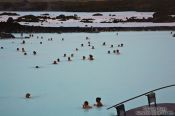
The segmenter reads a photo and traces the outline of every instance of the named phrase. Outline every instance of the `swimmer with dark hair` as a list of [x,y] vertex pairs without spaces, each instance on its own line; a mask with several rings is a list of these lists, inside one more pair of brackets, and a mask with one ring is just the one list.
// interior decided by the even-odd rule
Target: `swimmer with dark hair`
[[25,44],[25,40],[24,41],[23,39],[22,44]]
[[66,55],[65,53],[63,57],[66,57]]
[[60,62],[60,59],[58,57],[57,62]]
[[57,64],[57,61],[53,61],[53,64]]
[[107,43],[103,42],[103,46],[107,45],[105,44]]
[[85,60],[86,58],[87,57],[83,56],[82,60]]
[[94,45],[93,47],[92,45],[92,49],[95,49]]
[[102,98],[98,97],[96,99],[96,104],[93,105],[97,107],[102,107],[104,105],[101,103],[101,99]]
[[120,51],[118,49],[116,50],[117,54],[120,54]]
[[35,68],[41,68],[39,66],[35,66]]
[[25,52],[25,50],[26,49],[22,48],[22,52]]
[[74,54],[72,52],[71,57],[74,57]]
[[83,109],[91,109],[93,107],[89,105],[88,101],[85,101],[83,105]]
[[94,59],[93,55],[90,54],[88,59],[90,60],[94,60]]
[[33,55],[36,55],[36,51],[33,51]]
[[28,92],[25,96],[25,98],[29,99],[30,97],[31,99],[31,94],[29,93]]
[[68,61],[72,61],[70,57],[68,57]]
[[27,55],[26,51],[24,54],[25,55]]

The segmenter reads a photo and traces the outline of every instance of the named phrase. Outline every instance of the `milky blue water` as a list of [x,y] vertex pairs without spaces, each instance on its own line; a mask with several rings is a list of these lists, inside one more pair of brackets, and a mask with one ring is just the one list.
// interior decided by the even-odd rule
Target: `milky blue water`
[[[116,32],[90,33],[65,33],[61,34],[53,33],[37,33],[30,39],[26,39],[26,44],[21,44],[22,39],[0,40],[0,48],[2,45],[5,49],[0,49],[0,116],[53,116],[57,115],[64,116],[112,116],[116,114],[115,109],[105,110],[110,106],[150,90],[175,83],[175,38],[173,38],[169,31],[164,31],[146,32],[119,32],[118,37]],[[157,100],[158,103],[175,103],[175,89],[174,87],[161,90],[156,92]],[[101,97],[104,107],[99,109],[94,107],[89,110],[83,110],[82,105],[85,100],[88,100],[91,106],[95,103],[95,97]],[[125,104],[126,110],[147,104],[147,98],[145,96],[129,102]],[[62,56],[65,52],[69,57],[72,52],[74,55],[71,62],[69,62]],[[82,60],[82,56],[88,57],[89,53],[93,55],[95,59],[94,61]],[[25,99],[25,94],[28,92],[32,94],[32,99]],[[58,58],[60,58],[61,62],[55,65],[51,63]],[[119,55],[112,53],[115,49],[119,49],[121,54]],[[21,51],[23,46],[28,54],[25,56]],[[95,48],[93,51],[88,45],[88,40]],[[35,57],[32,53],[34,50],[38,52]],[[124,47],[116,47],[123,42]],[[106,46],[102,46],[102,42],[106,42]],[[20,37],[20,34],[13,34],[17,37]],[[48,41],[48,38],[53,38],[53,41]],[[109,49],[112,54],[106,54]],[[37,65],[41,67],[38,69],[34,68]],[[91,39],[85,40],[87,35]],[[110,48],[111,44],[113,44],[115,48]],[[80,47],[82,42],[85,47]],[[75,51],[75,47],[79,49],[79,51]],[[24,34],[24,36],[28,36],[30,34]],[[20,51],[16,50],[17,46],[20,50]],[[44,39],[40,39],[42,35]],[[60,40],[64,37],[64,41]],[[43,44],[39,44],[42,40]]]

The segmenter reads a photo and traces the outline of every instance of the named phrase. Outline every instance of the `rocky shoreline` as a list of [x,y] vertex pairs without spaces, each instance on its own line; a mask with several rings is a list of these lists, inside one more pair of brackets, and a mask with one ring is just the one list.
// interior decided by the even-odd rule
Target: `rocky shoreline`
[[161,31],[170,30],[174,31],[175,30],[175,26],[159,26],[153,27],[155,26],[149,27],[47,27],[35,26],[31,26],[21,25],[18,23],[14,23],[0,22],[0,32],[13,33],[22,33],[20,32],[27,33],[57,33],[74,32],[83,32],[94,33],[103,32],[120,31]]
[[171,11],[175,11],[175,4],[174,0],[54,0],[56,1],[50,0],[52,1],[46,0],[2,0],[5,2],[0,2],[0,10],[3,11],[61,11],[88,12],[101,12],[108,11],[106,12],[119,11],[147,11],[156,11],[162,9],[162,10]]
[[0,39],[7,39],[5,38],[10,39],[15,38],[15,36],[9,33],[1,32],[0,33]]

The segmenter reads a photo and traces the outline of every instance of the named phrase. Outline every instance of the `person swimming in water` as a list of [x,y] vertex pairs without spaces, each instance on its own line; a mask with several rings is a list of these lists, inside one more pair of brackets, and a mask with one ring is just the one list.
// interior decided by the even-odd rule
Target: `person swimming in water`
[[101,103],[101,99],[102,98],[98,97],[96,99],[96,104],[93,105],[97,107],[102,107],[104,105]]
[[68,57],[68,61],[72,61],[70,57]]
[[25,52],[25,50],[26,49],[22,48],[22,52]]
[[90,54],[88,59],[90,60],[94,60],[94,59],[93,55]]
[[53,64],[57,64],[57,61],[53,61]]
[[60,59],[58,57],[57,62],[60,62]]
[[66,57],[66,54],[64,54],[63,57]]
[[92,45],[92,49],[95,49],[94,45],[93,47]]
[[82,60],[85,60],[86,58],[87,57],[83,56]]
[[103,46],[107,45],[105,44],[107,43],[103,42]]
[[74,54],[72,52],[71,57],[74,57]]
[[33,55],[36,55],[36,51],[33,51]]
[[25,96],[25,98],[28,98],[26,99],[31,98],[31,94],[29,93],[28,92]]
[[83,105],[83,109],[91,109],[93,107],[89,105],[88,101],[85,101]]
[[117,54],[120,54],[120,51],[118,49],[116,50]]

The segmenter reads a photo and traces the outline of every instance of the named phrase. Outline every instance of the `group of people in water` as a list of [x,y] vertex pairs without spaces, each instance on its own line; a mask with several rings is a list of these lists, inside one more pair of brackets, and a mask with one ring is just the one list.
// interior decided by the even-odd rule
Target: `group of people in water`
[[[96,103],[94,105],[95,107],[99,107],[98,108],[103,106],[102,101],[101,103],[101,98],[99,97],[96,98]],[[91,104],[90,106],[88,101],[84,101],[83,105],[82,106],[83,109],[91,109],[92,108]],[[30,93],[26,93],[25,98],[28,99],[32,98],[31,94]]]
[[[25,55],[27,55],[27,53],[25,49],[23,47],[21,50],[24,54]],[[33,55],[36,55],[38,53],[35,51],[33,51]],[[15,49],[18,51],[20,51],[20,49],[20,48]]]
[[[86,56],[82,56],[82,59],[80,60],[86,60],[86,59],[91,61],[95,59],[93,55],[91,53],[87,59]],[[70,56],[69,55],[68,57],[66,53],[62,55],[64,56],[62,57],[66,57],[65,58],[67,57],[67,62],[68,61],[72,61],[72,59],[74,56],[73,52]],[[55,59],[52,64],[57,64],[61,61],[59,57],[56,61]],[[80,50],[77,48],[75,48],[75,51],[77,52]],[[80,44],[81,47],[84,47],[84,44]],[[90,43],[91,42],[88,42],[88,46],[91,46]],[[92,49],[95,49],[94,45],[93,47],[92,45]],[[86,41],[87,40],[90,38],[86,37]],[[64,38],[60,39],[63,41],[64,41]]]
[[[95,59],[93,55],[91,53],[88,57],[84,56],[83,55],[81,60],[90,60],[91,61]],[[64,56],[62,57],[66,57],[65,58],[67,57],[67,62],[68,61],[72,61],[72,59],[74,56],[73,52],[70,56],[69,55],[68,57],[66,53],[62,55]],[[91,45],[91,42],[89,40],[91,38],[87,37],[86,38],[87,41],[88,39],[88,46],[91,46],[91,49],[95,49],[95,47]],[[61,62],[60,58],[57,58],[57,60],[55,60],[51,63],[54,64],[59,64],[57,63]],[[120,52],[117,48],[116,50],[113,50],[113,53],[120,54]],[[22,49],[22,53],[23,51],[24,55],[27,55],[27,53],[25,49],[23,47]],[[25,44],[26,43],[25,40],[22,40],[21,44]],[[123,47],[123,43],[122,43],[117,46],[119,47]],[[107,45],[106,42],[103,42],[102,45],[105,46]],[[82,47],[86,46],[82,43],[79,45]],[[35,55],[38,53],[35,51],[33,51],[33,55]],[[52,41],[53,39],[54,38],[49,38],[48,41]],[[80,50],[77,48],[75,48],[75,51],[77,52]],[[114,47],[113,43],[111,46],[110,44],[110,48],[113,48]],[[109,54],[112,52],[109,50],[106,52]],[[18,49],[17,47],[17,51],[20,51],[19,47]],[[39,66],[35,66],[35,68],[39,68]],[[60,39],[63,41],[64,41],[64,38]],[[43,39],[43,36],[41,36],[41,39]],[[30,37],[34,37],[32,36],[34,35],[30,36]],[[36,37],[39,38],[39,36]],[[39,43],[42,44],[42,42]],[[1,49],[3,49],[2,47]]]
[[[64,54],[63,57],[66,57],[67,57],[67,60],[68,61],[72,61],[72,59],[70,58],[74,57],[74,54],[70,54],[72,55],[68,57],[67,56],[67,54]],[[90,54],[88,58],[87,59],[91,61],[92,60],[94,60],[94,56]],[[115,49],[117,50],[113,50],[113,53],[120,54],[120,53],[119,49]],[[58,60],[54,60],[53,63],[54,64],[58,64],[60,61],[59,57]],[[117,47],[122,47],[125,45],[122,43],[117,45],[119,46]],[[86,60],[86,56],[84,56],[83,55],[82,60]],[[88,42],[88,46],[91,46],[91,42],[89,41]],[[106,42],[103,42],[102,45],[105,46],[106,46]],[[85,47],[84,46],[83,42],[82,44],[80,44],[81,47]],[[115,45],[111,45],[110,48],[113,48],[114,46]],[[94,45],[93,47],[92,45],[91,49],[95,49]],[[110,51],[106,52],[109,54],[112,52]],[[77,48],[74,50],[79,51],[79,49]],[[86,37],[86,40],[90,40],[88,39],[90,38]],[[64,38],[62,38],[62,41],[64,41]]]
[[[96,99],[96,104],[93,105],[96,107],[102,107],[103,105],[101,101],[101,99],[102,98],[98,97]],[[82,107],[84,109],[91,109],[93,107],[91,106],[90,106],[88,101],[84,101],[84,103]]]
[[[53,61],[53,64],[58,64],[60,62],[60,58],[58,58],[58,59]],[[91,60],[89,61],[94,60],[94,56],[90,54],[88,58],[88,60]],[[71,57],[67,57],[67,61],[72,61],[72,59],[70,58],[74,57],[74,54],[71,54]],[[86,56],[84,56],[83,55],[82,60],[86,60]],[[66,54],[64,54],[63,57],[66,57]]]

